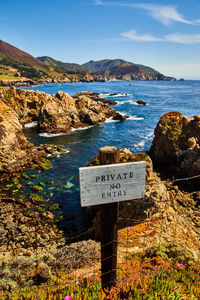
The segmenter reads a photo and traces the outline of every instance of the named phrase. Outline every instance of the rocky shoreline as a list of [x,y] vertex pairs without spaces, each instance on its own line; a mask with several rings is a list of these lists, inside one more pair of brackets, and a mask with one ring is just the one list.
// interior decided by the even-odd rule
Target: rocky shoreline
[[28,124],[32,123],[36,124],[39,133],[43,132],[56,134],[69,132],[74,128],[79,128],[88,126],[97,125],[103,122],[108,118],[113,118],[120,121],[125,120],[128,116],[122,116],[106,103],[116,104],[114,102],[100,98],[97,93],[85,92],[76,94],[72,97],[65,93],[59,92],[55,95],[50,95],[43,92],[27,91],[13,87],[9,88],[0,88],[0,173],[9,172],[14,169],[19,170],[21,164],[28,164],[34,157],[38,157],[44,154],[42,149],[34,146],[26,140],[22,129]]
[[28,87],[53,83],[75,83],[94,82],[98,82],[117,81],[121,80],[128,81],[134,80],[139,81],[150,81],[154,80],[169,81],[173,81],[177,80],[175,78],[167,77],[160,77],[158,78],[155,76],[144,74],[139,74],[138,76],[124,75],[119,77],[111,76],[97,75],[93,75],[88,73],[81,78],[80,78],[76,76],[72,77],[62,78],[50,78],[52,77],[35,80],[28,78],[14,79],[1,79],[0,82],[0,86],[5,87]]
[[[37,147],[28,142],[23,132],[23,128],[28,124],[36,122],[38,132],[56,133],[66,133],[75,128],[101,124],[108,118],[113,118],[123,122],[128,116],[122,116],[107,104],[115,105],[115,103],[99,97],[99,93],[85,92],[78,93],[72,97],[62,91],[53,96],[40,92],[28,91],[12,88],[0,88],[0,197],[0,259],[1,263],[0,280],[0,289],[6,289],[4,279],[6,272],[9,280],[8,289],[12,289],[35,284],[35,278],[31,277],[29,281],[24,280],[26,264],[31,273],[32,264],[39,266],[37,275],[41,283],[50,280],[58,265],[64,272],[67,265],[70,271],[77,265],[74,258],[74,266],[68,266],[66,262],[70,261],[76,248],[80,253],[80,260],[84,266],[99,258],[99,247],[98,242],[94,241],[78,243],[70,246],[66,246],[69,240],[66,232],[58,229],[60,219],[56,217],[57,205],[45,201],[42,196],[43,185],[52,185],[54,182],[40,182],[37,186],[33,185],[24,169],[37,169],[38,173],[50,169],[51,165],[47,157],[58,152],[66,152],[61,147],[52,145],[41,145]],[[194,192],[196,183],[193,186],[193,193],[182,191],[171,181],[166,179],[171,175],[184,177],[199,175],[200,147],[200,115],[192,118],[183,117],[179,112],[171,112],[162,116],[155,130],[155,136],[149,155],[145,153],[132,154],[128,149],[120,149],[120,163],[146,160],[146,188],[144,201],[130,201],[120,204],[120,216],[119,229],[130,226],[150,224],[145,240],[143,251],[149,251],[154,244],[175,244],[186,249],[190,254],[189,259],[195,261],[200,258],[200,221],[199,206],[200,196],[199,192]],[[93,224],[87,238],[98,238],[99,232],[99,210],[88,208],[86,212],[87,217],[93,220]],[[24,178],[31,187],[31,193],[26,200],[22,190],[21,178]],[[21,284],[14,274],[14,268],[13,261],[9,260],[11,256],[18,257],[17,265],[21,272]],[[98,165],[100,161],[97,154],[87,165]],[[144,237],[144,232],[140,231],[137,236],[137,241],[142,244]],[[162,169],[162,179],[153,169],[153,165]],[[125,219],[134,220],[133,222],[122,221]],[[80,251],[84,246],[87,252]],[[40,262],[38,262],[38,254],[40,254]]]

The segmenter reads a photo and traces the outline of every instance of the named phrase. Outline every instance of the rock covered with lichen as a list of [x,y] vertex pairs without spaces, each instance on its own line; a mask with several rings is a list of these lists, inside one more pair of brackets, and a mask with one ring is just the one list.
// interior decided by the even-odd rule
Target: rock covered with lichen
[[155,129],[155,135],[151,149],[150,154],[154,161],[159,167],[164,168],[173,174],[184,177],[192,176],[200,174],[200,116],[195,116],[192,118],[185,117],[179,112],[175,111],[164,114],[160,119]]

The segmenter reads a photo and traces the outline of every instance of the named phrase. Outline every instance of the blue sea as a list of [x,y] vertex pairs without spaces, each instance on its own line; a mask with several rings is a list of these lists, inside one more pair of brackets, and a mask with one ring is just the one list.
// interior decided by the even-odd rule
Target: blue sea
[[[154,130],[160,118],[164,113],[176,110],[189,117],[193,117],[193,115],[200,115],[200,81],[118,81],[114,82],[78,83],[48,84],[24,89],[43,91],[50,94],[56,94],[59,90],[72,95],[81,91],[92,91],[100,93],[105,98],[117,101],[117,105],[113,107],[122,114],[126,114],[131,117],[125,121],[119,122],[108,120],[103,124],[96,126],[74,131],[68,134],[60,136],[39,135],[33,128],[25,129],[25,133],[29,141],[37,145],[44,143],[62,145],[70,151],[52,160],[54,168],[46,172],[41,174],[39,179],[34,179],[37,185],[37,180],[41,181],[54,180],[54,186],[44,189],[44,196],[51,201],[60,204],[63,216],[72,216],[71,225],[76,226],[84,225],[80,203],[78,173],[79,167],[83,167],[98,151],[99,147],[107,145],[130,149],[134,153],[146,151],[150,148],[154,135]],[[147,106],[141,106],[136,103],[137,99],[147,102]],[[69,226],[69,222],[63,222],[63,226]],[[109,96],[110,93],[117,93],[117,95]],[[25,187],[27,194],[29,188]]]

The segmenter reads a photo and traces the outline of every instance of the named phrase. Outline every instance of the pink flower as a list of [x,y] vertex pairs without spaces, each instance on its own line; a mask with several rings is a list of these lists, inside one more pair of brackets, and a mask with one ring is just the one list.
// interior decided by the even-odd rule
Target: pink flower
[[183,265],[182,264],[178,264],[177,267],[182,267]]
[[63,299],[66,300],[71,300],[73,299],[69,296],[67,296]]

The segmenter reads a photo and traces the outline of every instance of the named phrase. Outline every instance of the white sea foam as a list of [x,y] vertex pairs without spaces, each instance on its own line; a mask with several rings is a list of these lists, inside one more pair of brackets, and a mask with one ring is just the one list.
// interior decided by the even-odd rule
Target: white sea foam
[[144,147],[146,141],[144,140],[141,141],[135,146],[140,147]]
[[28,123],[23,126],[26,128],[32,128],[37,127],[37,122],[30,122],[32,123]]
[[65,149],[67,151],[63,153],[56,151],[52,154],[48,154],[47,157],[51,157],[53,155],[57,155],[55,156],[60,157],[60,155],[65,154],[71,152],[69,150]]
[[125,120],[144,120],[144,118],[143,117],[131,116]]
[[66,135],[68,133],[56,133],[58,134],[54,133],[49,133],[43,132],[45,133],[40,133],[39,136],[48,138],[60,136]]
[[121,105],[127,103],[138,105],[137,103],[132,101],[133,100],[125,100],[123,101],[117,101],[117,105]]
[[145,118],[141,117],[138,117],[135,115],[132,116],[127,113],[123,112],[121,112],[119,113],[123,116],[130,116],[125,120],[142,120]]
[[107,119],[106,120],[104,123],[109,123],[120,122],[120,120],[115,120],[111,117]]
[[[136,102],[132,100],[125,100],[123,101],[117,101],[117,105],[122,105],[126,103],[128,103],[132,105],[141,106],[143,105],[141,105]],[[147,102],[146,105],[149,105]]]
[[154,134],[154,131],[152,131],[146,135],[144,139],[142,139],[139,143],[134,145],[136,148],[143,148],[146,143],[147,142],[151,139]]
[[154,131],[152,131],[148,134],[147,135],[146,137],[148,138],[153,136],[154,135]]
[[70,132],[68,133],[80,130],[84,130],[94,127],[93,125],[84,127],[76,128],[72,128]]
[[131,94],[123,93],[115,93],[117,94],[113,93],[102,93],[104,94],[99,94],[99,97],[122,97],[131,96]]

